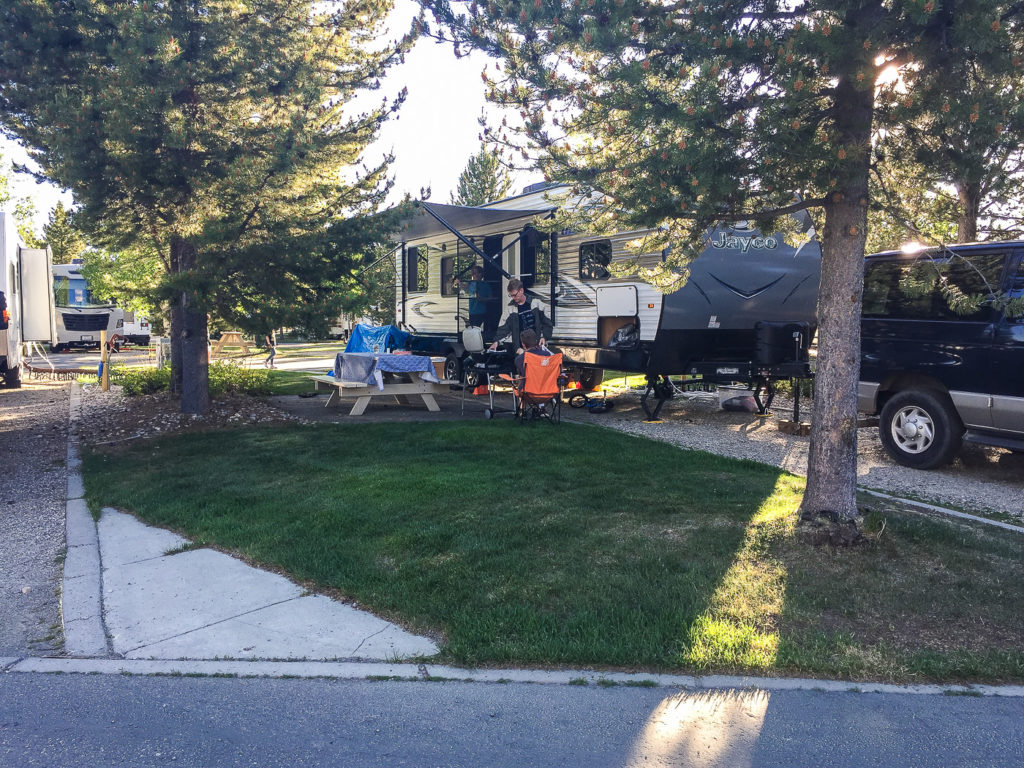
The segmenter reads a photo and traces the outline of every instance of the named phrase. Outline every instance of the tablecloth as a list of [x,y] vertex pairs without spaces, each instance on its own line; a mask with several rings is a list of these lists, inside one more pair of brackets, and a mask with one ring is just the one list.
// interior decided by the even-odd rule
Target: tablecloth
[[434,383],[439,382],[431,359],[427,356],[411,355],[352,353],[337,353],[334,370],[335,377],[340,381],[353,381],[377,384],[379,389],[383,389],[383,372],[412,374],[418,372],[421,379]]

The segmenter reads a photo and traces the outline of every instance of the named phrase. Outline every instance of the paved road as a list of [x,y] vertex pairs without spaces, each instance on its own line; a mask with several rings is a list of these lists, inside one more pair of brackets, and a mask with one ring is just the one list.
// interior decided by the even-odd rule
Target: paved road
[[1024,750],[1024,699],[789,691],[705,691],[689,693],[661,688],[607,688],[545,685],[49,675],[9,673],[0,678],[0,767],[59,766],[292,766],[533,766],[745,768],[809,766],[946,768],[952,766],[1019,767]]

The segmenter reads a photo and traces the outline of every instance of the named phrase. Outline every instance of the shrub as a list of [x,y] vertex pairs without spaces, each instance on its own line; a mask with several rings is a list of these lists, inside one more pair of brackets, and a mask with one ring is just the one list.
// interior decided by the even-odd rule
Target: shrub
[[214,397],[225,394],[267,395],[272,392],[270,381],[270,372],[265,369],[259,369],[247,368],[232,362],[218,361],[210,364],[209,368],[210,386],[210,394]]
[[[211,398],[226,394],[266,395],[272,392],[269,371],[258,369],[250,369],[229,362],[217,361],[209,365],[210,392]],[[171,375],[169,365],[161,368],[110,368],[111,382],[122,386],[124,394],[131,396],[145,395],[163,391],[169,391]]]
[[111,366],[110,371],[110,377],[111,383],[121,385],[125,395],[130,396],[146,395],[169,390],[170,386],[170,368],[165,366],[161,368],[124,368]]

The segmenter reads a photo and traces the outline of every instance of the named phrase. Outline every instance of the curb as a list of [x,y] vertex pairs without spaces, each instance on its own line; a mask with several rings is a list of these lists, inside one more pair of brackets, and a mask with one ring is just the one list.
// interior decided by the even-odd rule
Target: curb
[[879,498],[897,502],[920,511],[934,513],[996,527],[1017,533],[1024,533],[1024,526],[999,521],[924,502],[903,498],[886,493],[869,489],[858,485],[857,490]]
[[446,666],[431,667],[421,663],[382,663],[302,661],[164,660],[134,660],[103,658],[86,659],[30,657],[19,659],[0,659],[0,670],[9,673],[169,676],[215,676],[219,677],[325,679],[367,681],[563,685],[576,686],[668,688],[695,690],[751,690],[904,695],[962,695],[984,697],[1024,698],[1024,686],[964,685],[904,685],[789,678],[765,678],[715,675],[703,677],[695,676],[632,673],[603,673],[583,670],[468,669]]

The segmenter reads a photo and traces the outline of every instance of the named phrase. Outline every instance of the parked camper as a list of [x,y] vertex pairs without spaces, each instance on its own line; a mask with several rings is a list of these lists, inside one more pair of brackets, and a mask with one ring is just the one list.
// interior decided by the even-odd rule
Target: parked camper
[[26,249],[18,238],[13,216],[0,210],[0,374],[6,387],[21,387],[21,371],[23,344],[27,342],[51,342],[54,337],[50,265],[51,257],[49,249]]
[[[773,380],[810,375],[808,350],[815,328],[821,254],[816,238],[795,249],[778,236],[766,236],[745,223],[714,231],[701,255],[691,265],[686,285],[668,294],[638,277],[616,277],[613,264],[636,258],[625,246],[646,233],[628,231],[605,237],[573,232],[546,234],[535,226],[556,208],[548,189],[475,208],[420,203],[420,213],[402,230],[396,286],[396,323],[412,334],[412,349],[446,356],[446,377],[459,379],[466,354],[460,333],[468,326],[468,299],[458,288],[473,265],[481,265],[495,301],[487,310],[496,324],[507,300],[505,287],[510,276],[522,279],[530,296],[544,303],[555,328],[548,345],[557,347],[585,385],[598,383],[605,368],[647,375],[650,394],[661,402],[670,393],[658,383],[665,376],[689,374],[717,383],[747,383],[771,393]],[[658,265],[666,255],[658,251],[640,256],[640,268]]]
[[59,351],[74,347],[99,347],[101,332],[106,331],[107,338],[116,348],[123,337],[125,312],[112,303],[103,301],[94,296],[81,272],[82,260],[75,260],[71,264],[53,265],[53,288],[56,311],[56,340],[53,345],[53,351]]
[[[952,461],[964,440],[1024,452],[1024,316],[1003,310],[993,297],[1024,299],[1024,241],[949,246],[915,253],[891,252],[873,254],[866,259],[862,328],[862,353],[859,398],[860,411],[879,415],[880,442],[898,463],[926,470]],[[979,305],[955,311],[947,298],[955,291],[984,299]]]
[[151,326],[148,318],[127,310],[124,314],[124,321],[123,328],[120,334],[126,343],[138,346],[149,346],[151,338]]

